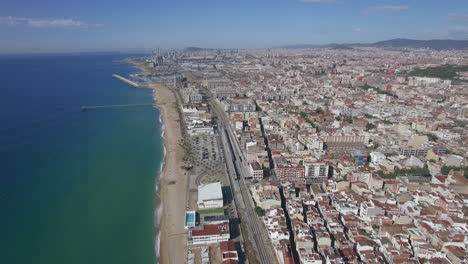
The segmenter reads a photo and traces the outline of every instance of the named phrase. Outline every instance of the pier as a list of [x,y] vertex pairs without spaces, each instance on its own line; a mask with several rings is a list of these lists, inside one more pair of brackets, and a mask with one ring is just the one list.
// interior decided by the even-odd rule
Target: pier
[[81,110],[84,111],[97,109],[101,109],[118,108],[132,107],[149,106],[155,106],[152,104],[120,104],[118,105],[102,105],[88,106],[84,106],[86,105],[81,106]]
[[113,74],[112,76],[126,83],[135,87],[139,87],[141,86],[137,83],[126,78],[116,74]]

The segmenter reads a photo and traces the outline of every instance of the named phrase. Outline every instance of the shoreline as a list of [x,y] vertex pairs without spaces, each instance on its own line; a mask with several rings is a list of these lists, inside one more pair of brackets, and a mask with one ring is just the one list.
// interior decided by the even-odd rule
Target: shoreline
[[[154,218],[155,227],[159,232],[155,234],[155,252],[157,263],[162,264],[185,263],[186,259],[187,243],[187,231],[185,227],[186,199],[188,195],[186,171],[183,169],[184,163],[183,158],[185,154],[185,149],[180,145],[183,141],[182,129],[179,121],[182,117],[179,116],[177,97],[174,90],[169,86],[162,84],[153,83],[144,86],[153,90],[152,94],[155,101],[155,106],[160,112],[159,121],[161,125],[161,135],[164,151],[161,166],[156,176],[159,176],[159,180],[155,186],[155,191],[156,207],[154,208],[155,220]],[[131,64],[136,68],[143,72],[147,71],[146,66],[129,59],[125,59],[124,61]],[[159,204],[156,202],[159,197]]]
[[186,191],[187,179],[184,174],[186,173],[182,168],[184,165],[183,159],[184,151],[180,144],[183,138],[179,120],[179,114],[176,108],[177,104],[176,94],[167,86],[160,84],[150,84],[149,87],[153,89],[153,95],[156,99],[156,106],[160,111],[160,119],[163,131],[161,135],[164,143],[164,156],[159,175],[159,180],[156,191],[160,201],[159,208],[155,208],[157,214],[156,224],[159,231],[156,238],[155,250],[158,255],[158,263],[185,263],[185,255],[180,252],[185,252],[187,247],[187,233],[185,229],[185,213],[187,190]]
[[[161,220],[162,212],[163,202],[159,194],[159,184],[164,175],[163,171],[165,166],[166,148],[165,143],[164,145],[165,139],[165,128],[164,124],[162,120],[162,116],[160,113],[159,118],[159,122],[161,125],[161,132],[160,136],[163,141],[163,158],[161,162],[160,167],[156,175],[155,186],[155,198],[154,219],[155,231],[157,230],[159,231],[154,233],[155,239],[154,250],[156,263],[159,263],[160,249],[160,245],[161,233],[159,229]],[[156,100],[154,93],[153,95],[153,99]]]

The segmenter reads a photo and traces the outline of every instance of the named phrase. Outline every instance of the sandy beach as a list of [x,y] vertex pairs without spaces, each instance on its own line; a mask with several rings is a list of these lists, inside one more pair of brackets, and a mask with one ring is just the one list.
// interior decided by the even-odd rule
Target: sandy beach
[[184,263],[186,258],[187,238],[187,233],[185,229],[185,214],[187,190],[187,178],[185,174],[183,158],[185,153],[180,144],[182,139],[181,129],[179,119],[179,114],[176,108],[177,104],[174,92],[167,86],[154,83],[151,87],[157,99],[157,105],[160,110],[163,123],[165,127],[165,139],[164,143],[166,150],[165,163],[162,171],[163,175],[159,183],[159,192],[160,198],[163,204],[160,224],[159,228],[160,232],[160,250],[159,263],[166,264]]
[[[158,188],[158,194],[162,204],[161,218],[158,226],[160,239],[159,256],[159,263],[164,264],[172,264],[185,263],[186,259],[187,243],[187,232],[185,228],[185,223],[186,201],[188,193],[186,172],[183,168],[185,164],[183,160],[185,154],[185,150],[181,145],[183,138],[176,96],[173,87],[155,83],[142,86],[153,89],[153,94],[156,99],[156,104],[161,113],[162,124],[165,126],[164,137],[164,144],[166,152],[164,159],[164,165]],[[131,59],[124,60],[134,65],[142,71],[147,72],[152,71],[144,64]]]

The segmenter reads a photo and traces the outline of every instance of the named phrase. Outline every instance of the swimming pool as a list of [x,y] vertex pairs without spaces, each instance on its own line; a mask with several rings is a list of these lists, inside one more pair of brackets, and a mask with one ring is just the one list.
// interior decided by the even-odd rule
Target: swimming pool
[[188,211],[187,213],[186,211],[185,223],[185,227],[187,228],[194,227],[195,225],[196,215],[195,211]]

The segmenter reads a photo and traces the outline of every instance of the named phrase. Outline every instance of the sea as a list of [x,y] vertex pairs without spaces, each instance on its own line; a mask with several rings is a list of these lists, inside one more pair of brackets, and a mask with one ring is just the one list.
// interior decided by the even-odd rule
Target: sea
[[0,180],[1,225],[0,263],[9,264],[85,264],[110,264],[127,263],[150,264],[157,263],[159,203],[157,196],[157,185],[164,155],[162,132],[158,109],[148,106],[96,109],[81,111],[81,105],[153,104],[151,89],[135,88],[112,77],[112,73],[125,76],[139,71],[131,65],[123,62],[125,58],[139,56],[139,54],[96,54],[30,55],[0,55]]

